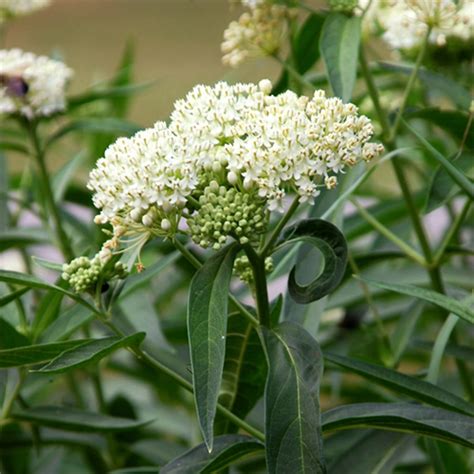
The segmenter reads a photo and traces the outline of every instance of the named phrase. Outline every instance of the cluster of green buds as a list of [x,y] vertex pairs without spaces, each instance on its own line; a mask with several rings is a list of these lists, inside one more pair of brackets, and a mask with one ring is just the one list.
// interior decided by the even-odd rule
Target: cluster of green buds
[[357,7],[359,3],[358,0],[329,0],[329,6],[332,11],[344,12],[345,13],[350,13]]
[[69,263],[63,265],[63,269],[62,278],[67,281],[76,293],[82,293],[84,292],[95,293],[97,285],[100,282],[104,284],[108,281],[116,278],[123,279],[129,274],[126,265],[121,262],[114,262],[110,259],[105,260],[98,254],[91,259],[87,257],[83,256],[76,258]]
[[199,199],[199,208],[187,220],[192,239],[197,244],[204,248],[212,247],[215,251],[222,247],[230,236],[234,238],[242,244],[253,244],[258,243],[259,236],[265,232],[268,219],[264,200],[258,197],[257,192],[246,191],[242,192],[233,187],[229,188],[220,185],[214,179],[203,191]]
[[[242,256],[237,258],[234,262],[234,266],[233,270],[235,275],[236,275],[244,282],[248,284],[252,284],[254,280],[253,274],[252,267],[248,258],[245,254]],[[274,266],[272,257],[267,257],[265,260],[265,271],[268,273],[272,273]]]

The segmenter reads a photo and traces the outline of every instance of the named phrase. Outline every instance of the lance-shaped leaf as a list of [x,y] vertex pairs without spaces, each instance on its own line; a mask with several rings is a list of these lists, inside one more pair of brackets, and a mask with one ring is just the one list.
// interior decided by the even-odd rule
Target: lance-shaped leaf
[[115,432],[131,430],[139,428],[149,423],[149,421],[140,421],[118,417],[114,417],[67,407],[45,406],[14,412],[11,417],[17,420],[25,421],[42,426],[46,426],[61,429],[67,431],[104,432]]
[[361,26],[361,21],[360,17],[350,17],[335,12],[327,17],[322,30],[320,42],[320,51],[325,64],[329,81],[334,94],[339,97],[346,103],[350,100],[356,79]]
[[213,427],[219,391],[221,383],[225,356],[225,342],[227,326],[228,292],[232,274],[233,264],[238,248],[237,244],[233,243],[211,257],[195,275],[191,283],[188,305],[187,322],[195,401],[199,423],[207,447],[211,452],[213,444]]
[[433,384],[398,372],[394,370],[354,359],[334,354],[325,353],[325,359],[346,369],[347,370],[358,374],[381,385],[396,391],[410,396],[418,400],[437,406],[474,416],[474,406],[455,395]]
[[323,367],[322,355],[316,340],[299,325],[285,321],[274,330],[262,329],[269,368],[265,394],[265,422],[267,467],[270,474],[284,474],[289,472],[318,474],[326,472],[322,455],[322,448],[319,397],[319,390]]
[[117,337],[113,336],[90,341],[72,349],[65,351],[55,358],[45,366],[38,370],[39,373],[56,374],[83,367],[97,362],[120,348],[136,346],[142,342],[145,336],[145,332],[141,332],[125,337]]
[[0,368],[18,367],[38,364],[40,363],[47,362],[54,358],[66,350],[67,350],[90,341],[91,340],[86,339],[76,340],[63,342],[17,347],[10,349],[0,350]]
[[299,73],[303,74],[311,68],[319,58],[320,54],[319,47],[319,41],[324,21],[324,16],[314,13],[309,15],[297,33],[293,45],[293,50],[295,66]]
[[370,285],[386,290],[418,298],[434,304],[455,314],[461,318],[474,325],[474,312],[467,306],[450,297],[434,291],[412,285],[387,283],[365,279],[362,279]]
[[11,325],[5,320],[0,318],[0,349],[11,349],[16,347],[27,346],[31,343],[24,335],[20,333]]
[[452,442],[469,447],[474,447],[474,418],[465,415],[442,409],[407,403],[359,403],[361,404],[346,405],[325,412],[322,416],[323,432],[345,429],[364,428],[377,428],[392,431],[401,431],[414,434],[419,434],[434,438]]
[[347,257],[348,253],[346,240],[338,228],[331,223],[320,219],[310,219],[299,222],[283,233],[283,242],[279,248],[289,243],[306,242],[315,246],[321,253],[324,259],[324,266],[322,272],[311,282],[306,286],[299,285],[296,281],[296,267],[293,268],[289,276],[288,287],[290,295],[297,303],[306,304],[322,298],[334,290],[339,284],[343,278],[347,262]]
[[166,465],[160,470],[160,474],[204,474],[218,472],[222,469],[228,466],[233,462],[249,455],[263,452],[264,445],[255,439],[248,436],[238,435],[223,435],[215,438],[213,452],[209,453],[204,443],[186,452]]

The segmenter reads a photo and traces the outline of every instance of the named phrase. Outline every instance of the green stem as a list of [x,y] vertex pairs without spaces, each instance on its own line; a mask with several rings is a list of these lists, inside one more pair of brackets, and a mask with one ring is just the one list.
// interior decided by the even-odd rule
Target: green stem
[[[192,393],[194,391],[192,383],[189,382],[171,369],[141,349],[135,347],[131,347],[130,350],[137,358],[153,368],[167,375],[180,385],[184,389]],[[222,405],[218,404],[217,407],[217,411],[237,426],[261,441],[264,442],[265,438],[264,434],[234,414]],[[125,337],[125,334],[119,329],[108,319],[102,319],[100,320],[112,331],[121,337]]]
[[[203,264],[200,261],[186,246],[177,239],[174,239],[173,242],[175,246],[181,253],[197,270],[201,268]],[[248,319],[251,324],[255,327],[259,327],[259,322],[238,300],[233,294],[229,294],[229,299],[234,306],[244,317]]]
[[301,84],[302,85],[307,87],[311,90],[315,90],[317,88],[312,83],[301,74],[289,63],[280,58],[277,54],[271,56],[278,62],[287,70],[289,74],[298,80]]
[[287,212],[278,223],[275,227],[271,234],[269,239],[260,253],[263,259],[271,251],[274,244],[278,238],[282,230],[291,218],[297,209],[299,205],[299,196],[294,198],[294,199]]
[[1,421],[4,422],[7,420],[10,415],[15,401],[19,395],[22,387],[27,375],[26,369],[19,368],[19,377],[17,382],[9,398],[4,403],[1,415]]
[[427,263],[425,259],[417,252],[413,248],[408,245],[380,222],[371,215],[364,207],[359,204],[354,197],[351,201],[353,205],[357,208],[361,216],[377,230],[384,236],[402,250],[407,256],[420,265],[425,267]]
[[410,94],[417,78],[420,67],[424,58],[428,43],[429,37],[431,33],[431,28],[429,27],[424,38],[413,69],[408,81],[403,95],[401,104],[399,108],[392,127],[388,140],[389,143],[394,141],[400,125],[402,117],[406,107],[408,100]]
[[46,165],[44,151],[40,143],[37,131],[37,121],[28,121],[24,120],[23,124],[30,138],[34,151],[34,155],[39,171],[40,178],[43,189],[45,199],[53,220],[57,239],[64,257],[68,261],[72,260],[74,256],[69,240],[63,228],[60,213],[57,205],[55,201],[48,171]]
[[270,311],[269,306],[267,286],[265,266],[265,257],[258,255],[251,245],[245,245],[244,250],[252,266],[255,288],[255,297],[257,305],[257,312],[260,324],[268,328],[271,328]]

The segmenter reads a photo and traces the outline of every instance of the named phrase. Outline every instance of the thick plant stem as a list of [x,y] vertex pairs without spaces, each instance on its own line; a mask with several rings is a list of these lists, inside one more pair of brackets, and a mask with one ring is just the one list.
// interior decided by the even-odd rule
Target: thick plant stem
[[[167,375],[174,380],[183,388],[191,393],[194,391],[192,383],[185,379],[168,367],[141,349],[134,347],[129,347],[130,351],[139,359],[151,367]],[[261,441],[264,442],[265,438],[264,434],[234,414],[222,405],[218,404],[217,407],[217,411],[237,426]],[[101,320],[109,329],[120,337],[124,337],[126,335],[108,319],[106,320],[102,318]]]
[[257,311],[260,324],[268,328],[271,328],[270,314],[265,267],[265,258],[258,255],[250,245],[245,245],[244,248],[246,254],[252,267],[253,271],[255,287],[255,295],[257,306]]
[[60,248],[65,259],[68,261],[72,260],[74,256],[68,237],[63,228],[60,213],[55,201],[49,175],[46,165],[44,151],[40,143],[37,131],[37,121],[25,121],[23,122],[29,136],[34,150],[34,156],[36,161],[45,198],[54,223],[54,228]]
[[[202,267],[202,263],[188,248],[177,239],[174,239],[173,242],[175,246],[188,261],[192,265],[198,270]],[[229,299],[231,302],[242,315],[249,320],[249,321],[254,327],[258,327],[259,322],[238,300],[233,294],[229,294]]]

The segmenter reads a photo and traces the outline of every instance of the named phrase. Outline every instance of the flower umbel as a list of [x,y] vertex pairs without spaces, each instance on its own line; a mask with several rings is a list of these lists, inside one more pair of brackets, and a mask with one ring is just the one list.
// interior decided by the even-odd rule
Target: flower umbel
[[37,56],[32,53],[22,51],[17,49],[0,50],[0,114],[20,114],[29,118],[49,115],[64,110],[66,106],[65,91],[66,86],[73,74],[72,70],[60,62],[44,56]]
[[0,0],[0,24],[7,19],[22,15],[24,15],[45,7],[51,3],[51,0]]

